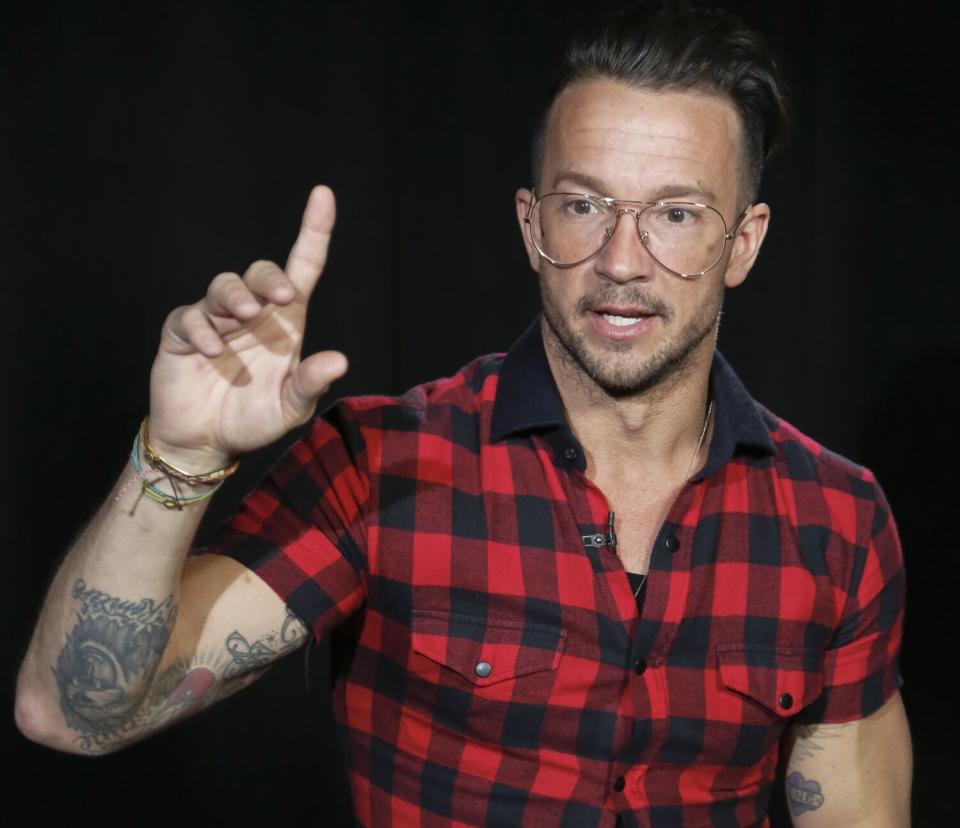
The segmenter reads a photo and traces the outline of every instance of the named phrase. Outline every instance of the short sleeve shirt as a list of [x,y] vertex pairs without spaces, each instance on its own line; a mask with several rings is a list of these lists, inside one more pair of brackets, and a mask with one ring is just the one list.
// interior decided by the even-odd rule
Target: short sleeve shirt
[[889,507],[872,473],[828,451],[753,401],[729,365],[716,353],[709,380],[716,421],[706,466],[679,493],[653,546],[642,617],[608,530],[609,503],[587,476],[582,449],[570,431],[535,322],[506,355],[481,356],[452,377],[425,384],[399,396],[342,399],[312,424],[223,530],[214,548],[253,569],[320,638],[335,629],[338,649],[348,653],[335,680],[334,705],[360,824],[615,826],[764,826],[781,734],[790,722],[843,722],[869,716],[895,692],[904,595],[901,553]]

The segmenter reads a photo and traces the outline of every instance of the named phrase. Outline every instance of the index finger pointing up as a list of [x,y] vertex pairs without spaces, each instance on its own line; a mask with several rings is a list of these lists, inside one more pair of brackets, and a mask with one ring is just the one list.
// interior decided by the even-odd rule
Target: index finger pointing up
[[332,190],[328,187],[321,185],[313,188],[308,199],[298,236],[290,252],[285,269],[287,275],[298,289],[308,296],[313,289],[325,265],[331,234],[335,219],[335,202]]

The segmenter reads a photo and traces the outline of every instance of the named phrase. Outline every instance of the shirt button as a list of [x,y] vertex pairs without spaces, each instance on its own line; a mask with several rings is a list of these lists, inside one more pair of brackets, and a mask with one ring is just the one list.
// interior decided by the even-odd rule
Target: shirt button
[[634,663],[634,669],[637,675],[642,675],[647,668],[647,661],[643,658],[638,658]]
[[626,784],[625,780],[623,776],[618,776],[613,784],[613,787],[616,792],[622,792],[624,789]]
[[477,676],[481,678],[486,678],[492,673],[492,667],[488,662],[482,661],[476,664],[474,669]]
[[793,705],[793,699],[791,693],[783,693],[779,696],[778,701],[779,705],[785,709],[790,709]]
[[675,552],[679,547],[679,541],[675,534],[670,534],[663,541],[664,548],[671,553]]
[[568,448],[564,450],[563,455],[565,459],[572,462],[577,459],[577,453],[576,449],[572,448]]

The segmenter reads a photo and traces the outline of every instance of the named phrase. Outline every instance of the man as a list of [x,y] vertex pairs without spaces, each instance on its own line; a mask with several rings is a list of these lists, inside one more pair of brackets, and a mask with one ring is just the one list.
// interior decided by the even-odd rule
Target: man
[[213,554],[187,555],[204,506],[239,456],[310,420],[319,397],[347,368],[338,352],[299,356],[307,302],[323,269],[335,212],[331,191],[315,188],[285,269],[258,261],[243,274],[219,274],[202,300],[169,316],[152,373],[150,414],[136,438],[128,470],[59,569],[19,676],[16,718],[26,736],[60,749],[96,754],[120,748],[251,683],[278,657],[337,627],[351,648],[334,693],[358,818],[363,824],[763,825],[781,742],[786,746],[788,800],[796,825],[907,825],[911,750],[895,674],[904,596],[900,551],[888,505],[870,473],[830,453],[755,403],[714,348],[724,291],[744,281],[762,245],[771,211],[756,199],[760,172],[782,126],[782,106],[776,73],[759,40],[725,15],[675,6],[628,12],[571,53],[570,69],[550,107],[535,146],[535,188],[517,191],[517,217],[531,265],[539,275],[544,313],[505,356],[480,357],[452,378],[417,387],[400,398],[348,398],[317,419],[223,532]]

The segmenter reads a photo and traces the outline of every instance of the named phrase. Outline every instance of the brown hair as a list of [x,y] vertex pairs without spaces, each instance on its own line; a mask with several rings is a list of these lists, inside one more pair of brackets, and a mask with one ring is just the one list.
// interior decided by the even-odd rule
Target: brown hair
[[662,1],[637,4],[602,22],[595,30],[574,41],[566,56],[566,68],[536,129],[532,150],[533,179],[538,186],[545,150],[546,134],[552,105],[563,90],[577,81],[608,78],[636,87],[658,90],[695,89],[726,96],[739,112],[746,144],[744,148],[744,192],[750,202],[756,198],[764,165],[785,140],[788,120],[786,90],[771,51],[763,38],[728,12],[691,3]]

